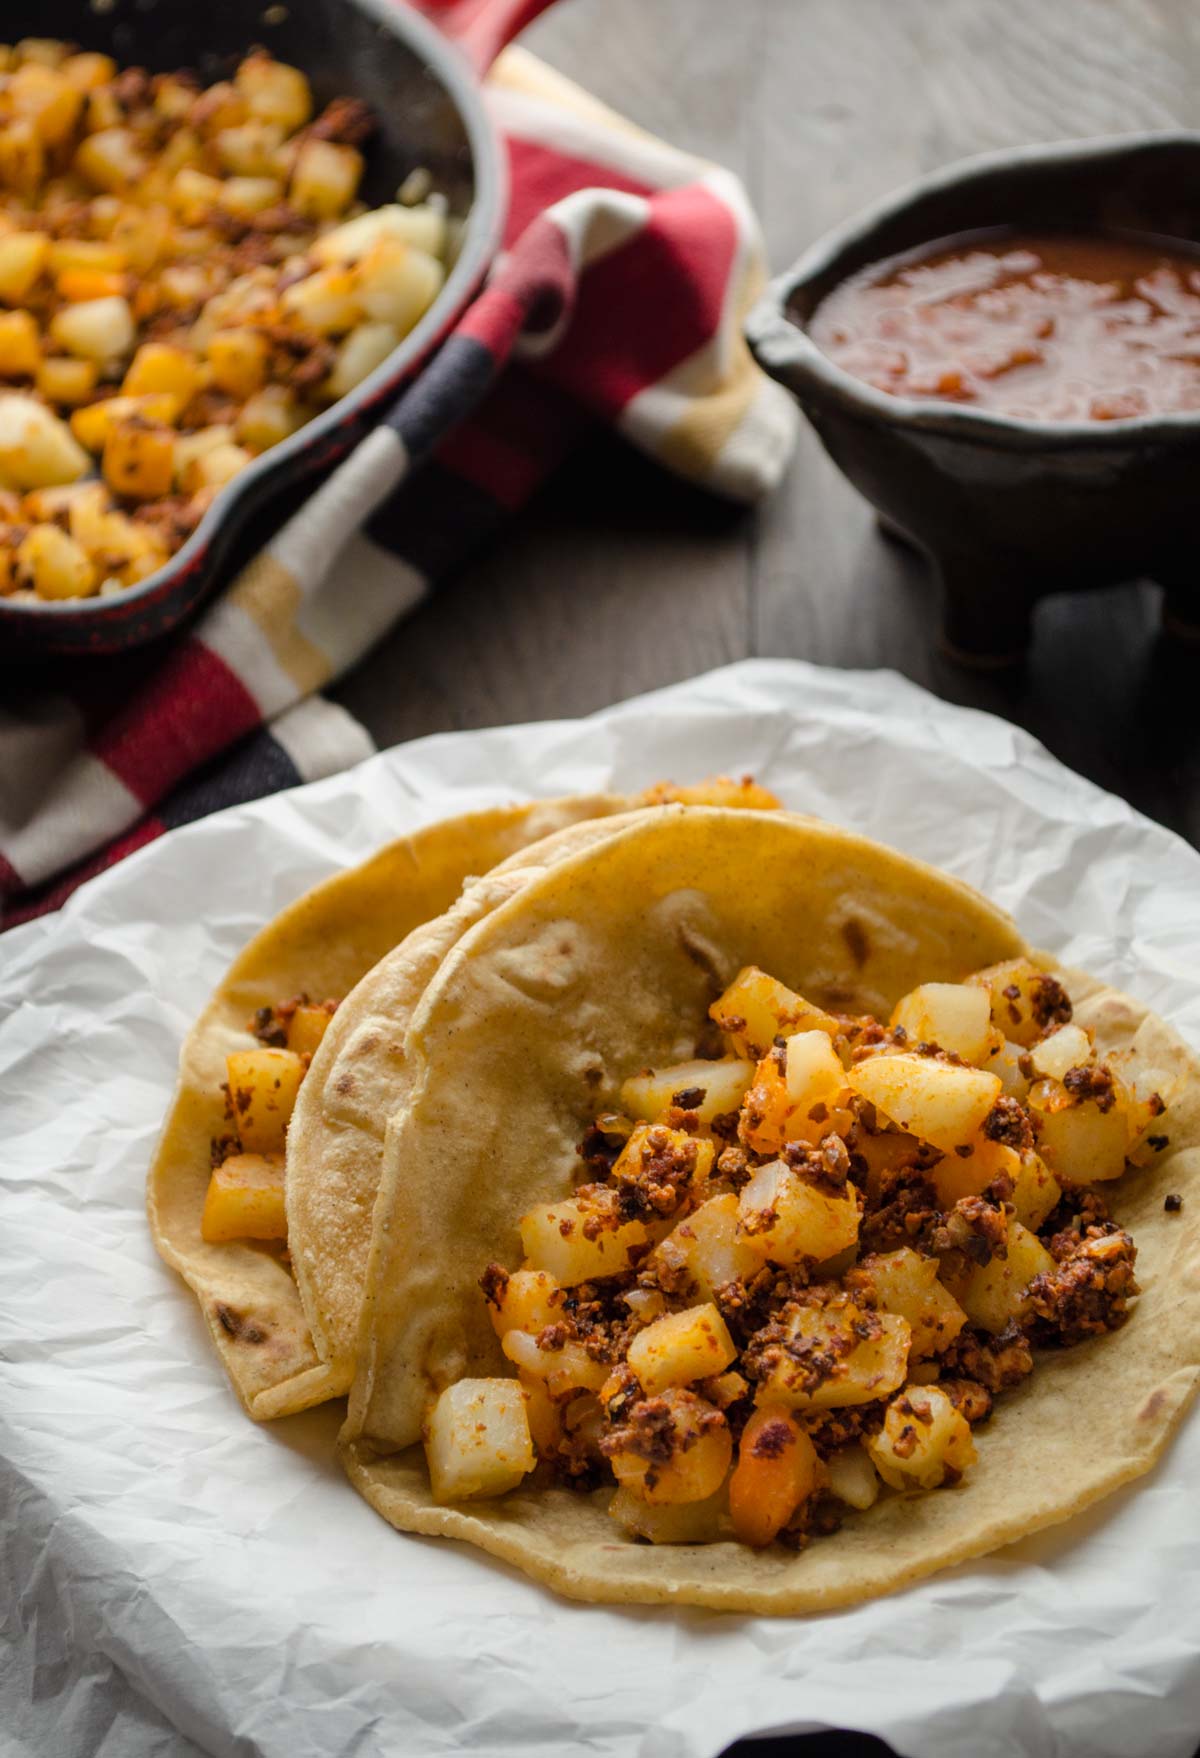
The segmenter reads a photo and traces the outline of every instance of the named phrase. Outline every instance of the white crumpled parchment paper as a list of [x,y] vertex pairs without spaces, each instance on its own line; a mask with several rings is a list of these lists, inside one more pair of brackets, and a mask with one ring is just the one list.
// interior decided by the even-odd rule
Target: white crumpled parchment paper
[[1200,1422],[1193,1417],[1158,1472],[1067,1526],[877,1603],[817,1620],[768,1621],[663,1609],[619,1611],[568,1604],[472,1550],[394,1535],[350,1489],[333,1458],[334,1408],[258,1429],[244,1417],[211,1351],[189,1294],[153,1253],[143,1219],[143,1184],[185,1029],[243,941],[301,889],[419,823],[505,799],[750,769],[791,804],[869,833],[963,875],[1012,909],[1030,938],[1140,995],[1200,1045],[1200,858],[1178,839],[1065,770],[1024,734],[995,719],[943,705],[892,674],[842,674],[789,663],[749,662],[581,721],[436,737],[376,757],[347,774],[177,830],[87,886],[61,912],[0,938],[0,1750],[46,1758],[136,1758],[194,1752],[291,1758],[468,1753],[706,1758],[748,1732],[869,1729],[913,1757],[1191,1754],[1200,1731]]

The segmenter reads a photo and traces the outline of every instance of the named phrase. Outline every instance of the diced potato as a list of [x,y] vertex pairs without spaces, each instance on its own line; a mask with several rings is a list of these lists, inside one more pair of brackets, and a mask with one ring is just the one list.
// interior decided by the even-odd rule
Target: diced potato
[[732,1438],[726,1422],[712,1423],[716,1408],[686,1388],[671,1387],[661,1395],[669,1414],[669,1422],[663,1431],[672,1444],[672,1455],[666,1462],[651,1462],[635,1453],[616,1453],[610,1461],[619,1485],[648,1503],[671,1504],[705,1501],[722,1487],[732,1459]]
[[963,1146],[970,1149],[969,1154],[952,1153],[945,1156],[926,1174],[937,1190],[939,1205],[943,1210],[949,1210],[963,1197],[979,1195],[1000,1175],[1006,1174],[1015,1180],[1020,1168],[1019,1158],[1013,1150],[978,1134]]
[[911,1360],[941,1352],[956,1338],[966,1322],[966,1315],[958,1303],[938,1279],[938,1262],[906,1246],[892,1252],[869,1257],[858,1267],[857,1276],[869,1280],[881,1307],[906,1319],[911,1327]]
[[303,1003],[295,1008],[287,1027],[287,1047],[298,1054],[313,1056],[319,1047],[332,1018],[331,1007]]
[[534,1336],[521,1329],[506,1331],[501,1338],[501,1348],[506,1357],[525,1375],[544,1382],[551,1397],[559,1401],[577,1390],[599,1391],[612,1371],[608,1366],[591,1358],[582,1344],[577,1341],[567,1341],[558,1349],[541,1348]]
[[197,94],[195,88],[186,82],[167,75],[157,80],[153,101],[154,108],[162,117],[177,121],[188,115],[196,100]]
[[755,1410],[743,1432],[729,1488],[730,1515],[739,1541],[759,1548],[771,1543],[817,1486],[822,1468],[812,1443],[786,1407],[765,1405]]
[[184,165],[175,172],[170,185],[170,204],[186,225],[201,225],[213,209],[220,206],[224,187],[222,181],[205,173],[190,165]]
[[1025,1309],[1025,1291],[1035,1276],[1054,1270],[1054,1260],[1035,1235],[1014,1219],[1009,1223],[1006,1258],[995,1257],[986,1265],[973,1267],[958,1292],[958,1299],[972,1325],[996,1333],[1002,1331],[1011,1319],[1020,1317]]
[[885,1119],[876,1118],[877,1128],[873,1131],[861,1127],[856,1137],[855,1152],[865,1161],[867,1169],[867,1191],[871,1202],[877,1201],[884,1178],[903,1168],[913,1167],[923,1150],[923,1144],[915,1137],[905,1132],[883,1127]]
[[169,493],[174,479],[174,456],[175,436],[169,427],[149,422],[138,414],[116,421],[111,428],[104,446],[102,468],[104,479],[113,492],[124,497],[140,500],[156,499]]
[[244,1154],[232,1155],[212,1172],[201,1220],[201,1236],[207,1243],[214,1244],[242,1239],[283,1240],[287,1237],[283,1154]]
[[663,1314],[666,1309],[665,1298],[659,1290],[636,1287],[622,1294],[621,1299],[635,1319],[647,1324]]
[[1047,1022],[1046,994],[1047,975],[1026,959],[1013,959],[974,973],[967,982],[984,986],[989,991],[992,1022],[1006,1039],[1026,1049],[1041,1035]]
[[560,1446],[563,1438],[562,1405],[554,1401],[544,1381],[525,1374],[519,1374],[518,1379],[526,1399],[526,1414],[534,1447],[539,1457],[551,1454]]
[[9,312],[0,312],[0,375],[7,377],[32,377],[37,374],[41,361],[41,351],[38,325],[31,313],[22,309]]
[[855,1509],[864,1510],[873,1505],[879,1494],[879,1479],[872,1461],[863,1444],[856,1442],[830,1456],[826,1463],[829,1490],[839,1499]]
[[887,1312],[871,1313],[849,1301],[844,1305],[801,1307],[789,1321],[792,1345],[800,1345],[794,1356],[786,1353],[758,1388],[758,1403],[781,1403],[793,1409],[831,1409],[869,1402],[892,1392],[905,1381],[911,1336],[909,1324],[902,1316]]
[[981,1071],[907,1053],[874,1057],[852,1067],[847,1073],[847,1083],[900,1127],[946,1152],[971,1140],[1003,1091],[997,1076]]
[[710,1016],[727,1036],[736,1055],[760,1060],[767,1052],[776,1038],[804,1030],[821,1030],[833,1035],[838,1027],[835,1019],[757,967],[747,966],[740,971],[734,981],[709,1009]]
[[891,1024],[902,1027],[911,1043],[932,1043],[972,1064],[985,1058],[992,1029],[988,992],[976,985],[940,983],[922,984],[901,999],[893,1011]]
[[1038,1150],[1047,1167],[1059,1179],[1080,1184],[1118,1179],[1125,1170],[1129,1142],[1126,1109],[1119,1099],[1105,1112],[1094,1099],[1077,1100],[1058,1081],[1038,1081],[1030,1090],[1028,1104],[1038,1123]]
[[17,303],[26,297],[47,265],[50,248],[50,240],[42,233],[18,230],[0,235],[0,299],[11,304]]
[[856,1243],[861,1213],[859,1198],[851,1185],[839,1196],[808,1182],[779,1160],[759,1167],[738,1198],[739,1238],[772,1262],[787,1267],[808,1260],[823,1262]]
[[16,575],[19,583],[32,586],[40,597],[51,599],[79,598],[93,595],[99,583],[95,567],[83,549],[56,524],[36,524],[20,544],[16,552]]
[[1043,1039],[1032,1046],[1029,1052],[1035,1071],[1039,1075],[1061,1081],[1071,1069],[1090,1064],[1094,1058],[1092,1040],[1084,1029],[1073,1023],[1058,1028]]
[[235,434],[241,443],[256,453],[264,451],[287,438],[303,424],[304,416],[292,392],[283,385],[269,384],[248,399],[237,418]]
[[49,272],[56,277],[75,270],[121,273],[129,266],[125,250],[110,239],[62,239],[50,243],[46,266]]
[[32,120],[26,117],[17,117],[0,129],[0,184],[30,198],[34,197],[43,179],[45,170],[45,150],[43,142]]
[[133,131],[123,126],[114,126],[88,134],[81,143],[75,155],[74,168],[94,189],[121,195],[145,177],[148,167]]
[[369,322],[357,325],[343,341],[326,384],[327,395],[336,398],[344,396],[384,363],[401,339],[399,333],[390,323]]
[[702,1123],[710,1124],[714,1117],[737,1113],[754,1073],[754,1064],[747,1059],[727,1057],[716,1061],[694,1060],[644,1072],[625,1081],[621,1089],[621,1105],[632,1116],[652,1121],[684,1098],[688,1099],[687,1109],[694,1110]]
[[615,1274],[628,1268],[630,1248],[647,1243],[646,1227],[639,1221],[619,1222],[615,1207],[593,1239],[588,1237],[584,1224],[596,1214],[569,1198],[560,1202],[540,1205],[528,1211],[519,1224],[524,1253],[534,1268],[547,1270],[565,1288],[589,1279]]
[[787,1038],[785,1057],[785,1087],[790,1108],[785,1139],[807,1141],[814,1145],[826,1135],[849,1125],[850,1115],[838,1113],[838,1100],[844,1095],[847,1083],[842,1063],[834,1051],[828,1034],[821,1030],[801,1030]]
[[186,349],[162,342],[149,342],[141,345],[134,355],[121,386],[121,394],[130,397],[164,392],[177,398],[181,409],[189,402],[203,382],[203,370],[195,355]]
[[1016,1218],[1024,1227],[1036,1233],[1059,1202],[1062,1189],[1037,1152],[1028,1152],[1018,1156],[1018,1165],[1011,1199]]
[[132,350],[136,336],[133,315],[127,299],[118,295],[71,305],[60,309],[50,320],[50,333],[54,340],[70,354],[103,363],[121,359]]
[[68,45],[60,39],[50,38],[26,37],[16,43],[13,53],[13,66],[20,67],[32,63],[45,67],[60,67],[68,52]]
[[118,66],[112,57],[98,52],[81,52],[68,56],[61,64],[62,74],[80,91],[89,92],[109,83],[116,77]]
[[284,139],[283,131],[277,124],[251,119],[241,123],[225,127],[215,134],[214,145],[219,163],[225,172],[237,176],[264,177],[270,175],[274,167],[275,157]]
[[88,471],[90,460],[67,426],[41,404],[26,396],[0,393],[0,481],[10,487],[25,490],[74,482]]
[[123,206],[113,225],[111,238],[127,258],[129,268],[139,275],[144,275],[160,260],[167,250],[172,221],[169,209],[160,203],[144,206]]
[[737,1351],[722,1316],[713,1304],[705,1304],[680,1312],[668,1314],[652,1323],[634,1337],[627,1351],[628,1363],[648,1396],[653,1396],[671,1386],[685,1385],[696,1379],[716,1377],[736,1359]]
[[126,287],[125,274],[91,269],[65,270],[57,276],[56,291],[63,300],[69,303],[81,303],[124,294]]
[[234,77],[234,86],[253,117],[265,122],[277,124],[285,133],[292,133],[307,123],[312,114],[312,93],[307,78],[299,69],[277,61],[264,52],[256,52],[246,57],[239,65]]
[[545,1271],[523,1269],[511,1273],[498,1299],[488,1298],[489,1316],[498,1336],[502,1337],[511,1330],[519,1330],[535,1337],[545,1326],[557,1322],[562,1316],[563,1292],[555,1280]]
[[177,435],[175,450],[175,468],[177,480],[182,488],[185,478],[190,478],[190,467],[198,459],[210,452],[232,443],[234,430],[225,424],[214,424],[209,427],[190,433]]
[[363,156],[354,147],[320,139],[309,139],[304,142],[297,156],[289,190],[289,200],[292,207],[305,218],[312,220],[332,219],[341,214],[354,199],[364,168]]
[[699,1191],[710,1174],[715,1156],[715,1145],[711,1139],[691,1135],[680,1129],[642,1123],[634,1127],[612,1168],[613,1184],[644,1181],[647,1160],[656,1162],[656,1168],[671,1165],[676,1187]]
[[[334,267],[320,270],[287,288],[281,298],[282,309],[324,336],[350,331],[360,321],[364,309],[354,277],[349,270]],[[387,313],[370,313],[369,315],[386,317]]]
[[390,204],[359,215],[326,233],[315,242],[311,253],[315,260],[324,264],[355,262],[361,258],[380,237],[393,237],[408,245],[412,245],[439,259],[444,256],[446,241],[446,217],[442,209],[428,204],[410,207]]
[[437,259],[396,239],[384,237],[377,241],[355,267],[353,277],[362,311],[369,317],[393,324],[403,336],[411,330],[437,297],[445,277],[443,266]]
[[180,482],[183,489],[190,493],[205,489],[218,489],[228,483],[252,462],[252,455],[244,448],[235,444],[223,443],[206,449],[192,459],[180,474]]
[[706,1299],[712,1300],[719,1288],[736,1279],[746,1280],[757,1272],[765,1260],[766,1246],[759,1238],[745,1239],[739,1232],[738,1198],[733,1193],[710,1198],[679,1223],[655,1251],[650,1262],[686,1269],[697,1292]]
[[424,1446],[434,1500],[442,1503],[498,1496],[516,1487],[535,1463],[523,1392],[516,1379],[462,1379],[441,1393],[424,1425]]
[[269,349],[265,338],[257,331],[247,328],[220,329],[209,339],[205,350],[212,373],[213,382],[221,389],[240,399],[247,398],[262,387],[266,378]]
[[9,79],[5,95],[14,113],[31,121],[42,141],[51,148],[61,145],[73,131],[83,106],[83,95],[77,86],[60,72],[37,62],[25,62]]
[[116,397],[95,402],[74,411],[70,418],[70,429],[75,438],[91,452],[101,452],[115,424],[136,415],[147,421],[169,424],[179,413],[178,399],[169,393],[153,393],[139,398]]
[[1029,1091],[1030,1079],[1021,1067],[1022,1059],[1028,1054],[1020,1046],[1006,1040],[1000,1041],[999,1034],[981,1066],[1000,1079],[1006,1096],[1014,1097],[1023,1101]]
[[282,1152],[299,1085],[305,1072],[304,1060],[289,1049],[256,1048],[229,1053],[226,1059],[227,1078],[230,1104],[241,1146],[245,1151],[257,1153]]
[[725,1493],[720,1489],[705,1501],[670,1504],[649,1503],[622,1486],[617,1490],[609,1507],[609,1514],[623,1530],[632,1536],[657,1544],[695,1544],[713,1542],[719,1535],[721,1518],[725,1504]]
[[967,1422],[944,1391],[933,1386],[907,1386],[902,1394],[890,1403],[881,1432],[865,1442],[871,1460],[886,1483],[898,1490],[936,1488],[949,1478],[956,1482],[978,1457]]
[[283,185],[272,177],[255,177],[233,176],[223,182],[218,202],[223,210],[236,216],[248,216],[262,212],[278,204],[283,197]]

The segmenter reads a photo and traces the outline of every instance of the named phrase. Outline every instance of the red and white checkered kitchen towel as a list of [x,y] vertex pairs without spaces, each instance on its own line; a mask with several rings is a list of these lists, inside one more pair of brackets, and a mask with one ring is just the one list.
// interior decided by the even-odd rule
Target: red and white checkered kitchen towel
[[0,923],[6,926],[59,905],[81,881],[174,825],[227,805],[341,769],[372,750],[367,733],[318,691],[352,665],[505,515],[525,502],[586,428],[605,421],[668,467],[734,499],[754,500],[777,482],[792,447],[796,419],[789,397],[757,371],[741,334],[741,320],[765,279],[759,231],[740,184],[730,173],[651,138],[518,48],[498,60],[485,91],[509,152],[513,191],[503,254],[484,293],[391,414],[321,486],[170,650],[107,661],[89,692],[15,699],[10,680],[0,687]]

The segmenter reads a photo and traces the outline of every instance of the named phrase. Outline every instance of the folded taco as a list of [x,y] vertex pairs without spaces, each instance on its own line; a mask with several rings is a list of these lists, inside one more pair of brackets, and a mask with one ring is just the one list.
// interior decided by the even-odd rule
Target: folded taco
[[342,1446],[351,1481],[399,1529],[463,1538],[575,1597],[789,1614],[854,1603],[1062,1520],[1152,1466],[1195,1389],[1200,1363],[1200,1090],[1194,1058],[1170,1030],[1134,1002],[1030,952],[1010,918],[961,883],[857,837],[791,815],[666,808],[540,871],[448,949],[414,1009],[404,1046],[408,1090],[387,1131],[359,1359]]
[[773,798],[750,782],[716,778],[691,790],[662,785],[642,796],[591,795],[504,807],[443,821],[388,845],[368,861],[313,888],[259,933],[235,961],[182,1048],[178,1089],[150,1173],[147,1202],[155,1244],[195,1293],[220,1356],[250,1414],[265,1421],[346,1393],[350,1384],[386,1118],[404,1093],[403,1037],[412,1008],[450,945],[540,867],[590,843],[618,815],[649,800],[694,797],[769,807]]

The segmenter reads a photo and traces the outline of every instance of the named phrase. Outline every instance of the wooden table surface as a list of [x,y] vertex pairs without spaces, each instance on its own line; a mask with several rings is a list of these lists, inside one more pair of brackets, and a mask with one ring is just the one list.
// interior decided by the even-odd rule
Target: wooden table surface
[[[966,673],[933,651],[936,605],[924,565],[879,536],[870,513],[805,428],[788,478],[770,501],[752,514],[716,504],[612,442],[599,442],[573,461],[491,548],[451,581],[337,692],[383,744],[441,730],[579,714],[748,655],[791,656],[848,668],[893,667],[945,698],[994,711],[1028,728],[1066,762],[1200,845],[1200,657],[1159,636],[1157,592],[1144,584],[1041,606],[1030,662],[1009,676]],[[526,34],[526,44],[644,126],[735,169],[745,182],[763,222],[772,266],[781,269],[826,228],[902,182],[975,151],[1038,140],[1200,123],[1200,8],[1191,0],[566,0]],[[835,1738],[745,1746],[747,1756],[879,1753],[877,1742]]]
[[[447,729],[574,715],[748,655],[794,656],[846,668],[894,667],[945,698],[997,712],[1029,729],[1066,762],[1200,845],[1200,656],[1159,635],[1157,590],[1144,584],[1042,604],[1030,662],[1010,675],[971,675],[934,651],[937,606],[925,565],[879,536],[869,510],[804,428],[792,467],[778,492],[754,513],[717,504],[611,441],[598,441],[568,464],[531,507],[351,676],[337,693],[382,744]],[[781,269],[826,228],[909,179],[974,151],[1030,141],[1200,122],[1200,11],[1191,0],[603,0],[564,0],[525,35],[527,45],[641,124],[737,170],[762,217],[771,265]]]

